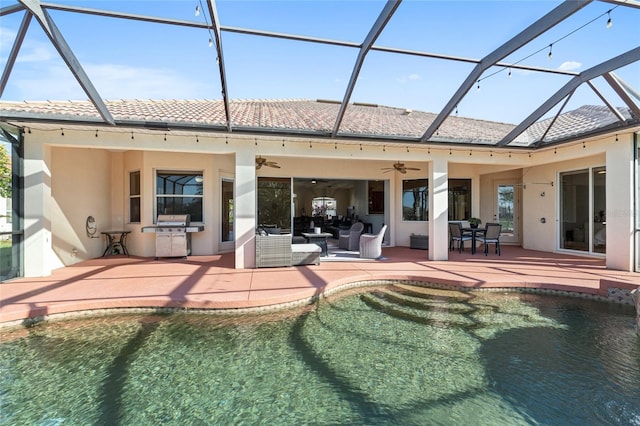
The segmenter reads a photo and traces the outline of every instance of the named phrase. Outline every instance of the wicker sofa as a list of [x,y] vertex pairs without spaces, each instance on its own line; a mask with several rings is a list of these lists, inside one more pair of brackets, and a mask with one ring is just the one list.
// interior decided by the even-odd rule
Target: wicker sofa
[[277,235],[273,234],[262,235],[256,234],[256,268],[293,266],[314,264],[318,265],[320,261],[321,248],[315,244],[292,244],[292,236],[288,234]]

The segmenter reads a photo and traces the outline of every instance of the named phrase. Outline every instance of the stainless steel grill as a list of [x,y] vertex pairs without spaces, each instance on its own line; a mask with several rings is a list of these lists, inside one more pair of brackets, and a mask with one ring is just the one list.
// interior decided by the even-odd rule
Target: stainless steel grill
[[157,221],[155,226],[142,227],[142,232],[152,232],[156,234],[155,255],[156,260],[161,257],[186,257],[191,254],[191,233],[203,231],[204,227],[200,225],[195,227],[190,224],[190,217],[187,213],[183,215],[158,215]]

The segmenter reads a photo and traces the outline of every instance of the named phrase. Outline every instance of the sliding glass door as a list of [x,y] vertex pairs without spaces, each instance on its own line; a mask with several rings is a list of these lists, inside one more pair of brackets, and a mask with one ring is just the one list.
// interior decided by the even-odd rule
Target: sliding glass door
[[23,255],[23,241],[24,235],[23,214],[23,142],[22,135],[19,129],[4,125],[0,130],[0,281],[24,276]]
[[596,167],[594,168],[560,173],[560,211],[559,248],[594,253],[606,253],[606,167]]

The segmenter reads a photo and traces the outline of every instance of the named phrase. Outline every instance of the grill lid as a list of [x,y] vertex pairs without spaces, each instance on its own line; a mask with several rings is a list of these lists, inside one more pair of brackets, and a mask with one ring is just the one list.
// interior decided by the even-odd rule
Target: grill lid
[[158,215],[156,223],[158,227],[179,226],[188,226],[190,223],[190,214],[172,215],[166,215],[162,214]]

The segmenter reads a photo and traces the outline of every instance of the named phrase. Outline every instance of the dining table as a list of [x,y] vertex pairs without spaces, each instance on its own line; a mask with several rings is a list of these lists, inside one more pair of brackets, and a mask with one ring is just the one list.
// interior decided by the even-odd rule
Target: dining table
[[467,234],[470,233],[472,237],[471,253],[475,255],[476,249],[476,237],[478,233],[484,234],[486,232],[486,228],[476,227],[463,227],[465,228],[461,228],[462,232]]

